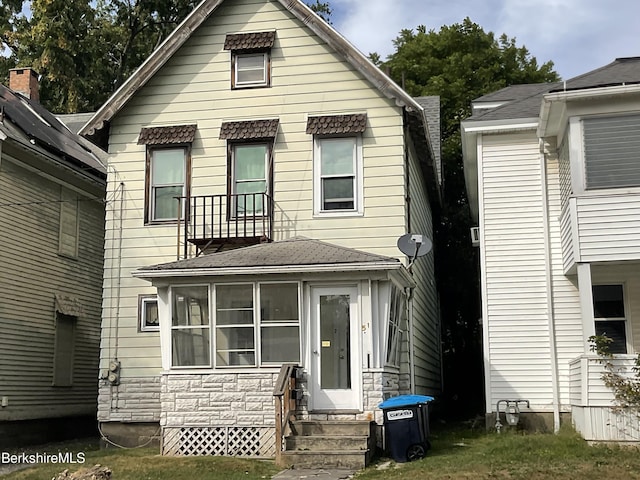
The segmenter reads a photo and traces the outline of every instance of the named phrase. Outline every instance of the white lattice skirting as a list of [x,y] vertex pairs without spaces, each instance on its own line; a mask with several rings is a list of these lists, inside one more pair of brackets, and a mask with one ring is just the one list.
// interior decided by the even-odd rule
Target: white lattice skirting
[[173,455],[184,456],[203,455],[249,457],[275,457],[275,429],[271,427],[254,427],[222,426],[220,427],[164,427],[163,432],[163,442],[162,451],[163,455]]

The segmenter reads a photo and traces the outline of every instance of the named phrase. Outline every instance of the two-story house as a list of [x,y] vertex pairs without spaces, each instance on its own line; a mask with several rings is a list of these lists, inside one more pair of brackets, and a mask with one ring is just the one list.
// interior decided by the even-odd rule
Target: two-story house
[[102,276],[104,245],[104,199],[106,183],[106,168],[97,156],[101,152],[84,139],[74,134],[52,114],[39,104],[38,76],[31,68],[17,68],[10,71],[10,88],[0,85],[0,267],[0,446],[6,447],[95,433],[96,386],[100,339]]
[[411,98],[329,25],[298,0],[204,0],[80,131],[109,152],[108,197],[100,391],[98,417],[104,436],[118,443],[140,444],[160,436],[164,453],[274,455],[274,386],[284,364],[299,364],[297,419],[381,422],[380,401],[400,393],[440,393],[439,311],[432,252],[411,260],[397,248],[398,239],[408,233],[421,234],[417,241],[425,247],[433,237],[432,214],[439,202],[439,154],[431,146],[439,144],[439,100],[433,97]]
[[473,116],[462,123],[465,173],[472,212],[478,224],[481,258],[482,310],[487,415],[492,426],[498,409],[502,409],[501,423],[505,424],[503,400],[529,400],[528,421],[542,420],[558,429],[561,419],[569,417],[587,440],[639,440],[637,417],[612,410],[613,396],[602,380],[603,366],[590,348],[589,337],[607,334],[613,341],[611,348],[620,367],[630,367],[640,349],[639,259],[640,197],[640,58],[621,58],[601,68],[561,83],[512,86],[474,101]]

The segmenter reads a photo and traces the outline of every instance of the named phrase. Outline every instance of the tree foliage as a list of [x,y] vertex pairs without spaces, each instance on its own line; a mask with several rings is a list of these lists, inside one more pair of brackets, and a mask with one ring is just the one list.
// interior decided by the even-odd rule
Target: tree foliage
[[[41,103],[58,114],[96,110],[128,77],[198,4],[198,0],[4,0],[0,6],[0,43],[8,54],[0,57],[0,79],[6,84],[8,69],[18,66],[32,66],[41,76]],[[317,0],[309,6],[326,20],[330,22],[331,10],[329,3]]]
[[[441,297],[442,330],[445,358],[445,385],[451,398],[459,398],[475,410],[480,410],[483,394],[480,311],[478,251],[471,246],[469,231],[472,225],[467,202],[463,171],[460,131],[460,122],[471,114],[472,99],[513,84],[547,82],[559,79],[550,62],[539,65],[525,47],[518,47],[515,39],[502,34],[498,39],[467,18],[461,23],[441,27],[439,31],[428,30],[422,25],[415,30],[403,29],[394,42],[395,51],[380,67],[387,72],[413,96],[439,95],[441,103],[441,131],[444,186],[444,204],[436,226],[434,248],[439,288]],[[480,400],[473,406],[474,399]],[[456,405],[450,401],[447,406]]]

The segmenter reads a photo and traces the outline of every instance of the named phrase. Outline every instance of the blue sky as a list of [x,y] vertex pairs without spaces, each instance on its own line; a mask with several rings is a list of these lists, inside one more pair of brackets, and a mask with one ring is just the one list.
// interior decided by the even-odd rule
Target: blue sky
[[420,24],[437,31],[442,26],[461,22],[467,16],[485,30],[494,32],[497,37],[503,33],[516,38],[517,46],[526,46],[540,64],[550,60],[554,62],[555,69],[565,80],[607,64],[619,57],[640,56],[640,0],[620,0],[613,2],[602,0],[329,0],[333,12],[332,21],[334,26],[363,53],[378,52],[383,59],[393,51],[392,41],[402,28],[414,28]]

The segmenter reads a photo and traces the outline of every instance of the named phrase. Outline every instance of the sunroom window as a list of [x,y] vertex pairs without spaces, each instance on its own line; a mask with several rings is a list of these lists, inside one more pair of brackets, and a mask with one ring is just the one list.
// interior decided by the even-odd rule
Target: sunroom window
[[203,286],[172,287],[171,303],[172,315],[171,337],[172,343],[172,366],[179,367],[210,366],[210,333],[208,287]]
[[299,289],[297,283],[262,283],[254,284],[216,285],[216,343],[216,367],[231,367],[280,365],[285,362],[298,362],[300,357],[299,310]]
[[584,152],[586,180],[586,189],[598,189],[640,186],[640,115],[625,115],[587,118],[583,119]]

